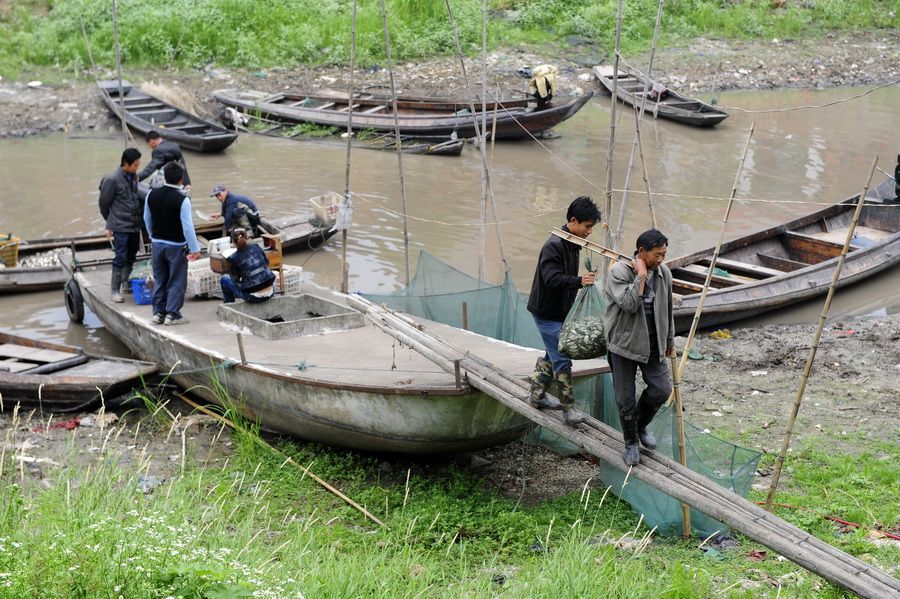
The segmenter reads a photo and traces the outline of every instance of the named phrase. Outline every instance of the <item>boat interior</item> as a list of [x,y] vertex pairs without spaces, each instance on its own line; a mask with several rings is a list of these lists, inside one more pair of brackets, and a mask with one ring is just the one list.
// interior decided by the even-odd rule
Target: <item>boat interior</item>
[[[189,115],[166,104],[161,101],[134,88],[125,91],[124,104],[126,112],[164,129],[180,131],[192,135],[199,135],[207,132],[220,133],[208,125],[193,118]],[[115,100],[119,94],[113,94]]]
[[[854,204],[843,204],[826,216],[810,221],[802,219],[793,226],[778,228],[730,242],[724,245],[718,258],[710,283],[710,291],[755,283],[837,258],[841,253],[854,211]],[[900,231],[900,210],[878,205],[865,205],[863,209],[849,249],[849,253],[881,243]],[[673,276],[673,292],[682,296],[701,293],[711,264],[712,252],[707,252],[675,261],[670,266]]]

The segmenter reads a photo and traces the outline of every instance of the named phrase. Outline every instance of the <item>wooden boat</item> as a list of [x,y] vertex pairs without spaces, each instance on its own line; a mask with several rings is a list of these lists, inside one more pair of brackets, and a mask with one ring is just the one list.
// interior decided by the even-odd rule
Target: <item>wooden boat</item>
[[[228,106],[275,120],[294,123],[312,123],[323,126],[346,128],[351,101],[333,92],[325,95],[291,94],[232,89],[218,91],[213,96],[220,102]],[[496,113],[496,124],[493,104],[489,104],[488,110],[484,114],[476,107],[478,119],[485,120],[490,131],[496,131],[495,139],[523,139],[544,131],[573,116],[593,96],[592,92],[580,97],[567,100],[556,99],[539,110],[535,100],[514,100],[502,102]],[[475,130],[468,102],[451,100],[419,98],[405,98],[398,101],[398,118],[401,135],[445,139],[455,134],[457,138],[475,138]],[[395,130],[392,100],[372,94],[358,94],[353,97],[352,129],[389,133]]]
[[117,397],[141,385],[142,380],[156,373],[157,369],[155,364],[128,359],[95,355],[83,352],[80,348],[18,336],[8,332],[0,331],[0,394],[3,398],[3,409],[10,410],[18,402],[25,406],[38,406],[51,411],[72,411],[85,409],[100,401],[101,396],[107,400]]
[[[685,97],[670,89],[666,88],[661,100],[647,99],[644,114],[650,114],[690,125],[701,127],[711,127],[723,121],[729,115],[723,110],[696,99]],[[620,68],[616,90],[618,98],[630,106],[641,100],[647,78],[639,72],[629,67],[623,72]],[[607,93],[613,93],[614,67],[609,65],[600,65],[593,68],[594,73]],[[654,83],[651,79],[647,88],[650,95]]]
[[[822,295],[827,292],[851,221],[858,194],[832,206],[800,218],[732,241],[722,245],[700,320],[700,327],[710,327],[745,318]],[[887,180],[869,192],[838,282],[842,286],[860,282],[900,262],[900,208],[885,205],[884,200],[893,198],[893,180]],[[676,331],[683,332],[689,330],[714,250],[711,248],[666,262],[673,275],[673,290],[676,294],[674,312]]]
[[[465,139],[447,139],[443,141],[437,141],[401,136],[400,151],[405,154],[416,154],[438,156],[460,156],[465,144]],[[251,114],[247,116],[248,120],[246,130],[253,133],[278,138],[297,140],[315,139],[321,143],[329,143],[320,137],[312,138],[306,137],[302,131],[298,131],[295,124],[286,123]],[[353,140],[353,147],[383,151],[396,151],[396,137],[391,133],[383,133],[368,137],[358,137]],[[346,146],[346,142],[332,141],[336,145]]]
[[237,134],[214,122],[204,119],[165,102],[132,86],[129,82],[122,81],[124,107],[119,95],[119,81],[98,81],[103,100],[109,109],[120,119],[124,108],[126,125],[139,132],[145,134],[152,130],[157,130],[168,140],[178,143],[182,148],[199,152],[211,152],[224,150],[237,139]]
[[[347,304],[347,296],[303,282],[303,295],[277,296],[261,304],[236,303],[227,306],[214,301],[188,301],[182,312],[190,322],[176,326],[151,325],[151,309],[108,301],[109,267],[78,269],[73,275],[84,301],[108,329],[138,355],[173,370],[171,377],[180,385],[212,402],[222,401],[211,390],[211,375],[223,386],[244,416],[271,430],[319,442],[365,450],[425,454],[466,451],[506,442],[522,434],[529,421],[457,378],[435,367],[428,359],[396,341]],[[421,319],[416,319],[426,330],[492,361],[498,367],[526,378],[541,352],[490,339],[470,332]],[[585,361],[578,364],[577,377],[605,370],[605,361]]]

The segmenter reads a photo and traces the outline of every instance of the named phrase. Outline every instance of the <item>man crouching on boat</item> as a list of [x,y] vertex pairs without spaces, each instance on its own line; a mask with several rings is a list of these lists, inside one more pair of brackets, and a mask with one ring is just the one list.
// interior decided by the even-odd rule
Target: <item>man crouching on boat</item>
[[237,249],[231,254],[227,256],[227,260],[231,275],[225,275],[219,280],[225,303],[233,303],[238,298],[251,303],[261,303],[272,297],[274,293],[274,283],[276,276],[268,267],[268,261],[264,251],[260,246],[250,243],[247,231],[241,228],[236,228],[231,235],[232,241]]
[[[674,356],[674,330],[672,284],[672,274],[664,262],[667,250],[668,240],[659,230],[651,229],[641,234],[637,239],[634,257],[630,262],[620,261],[610,267],[604,285],[605,312],[604,317],[608,349],[608,360],[612,373],[614,391],[625,443],[624,461],[627,466],[637,465],[640,460],[638,441],[649,449],[656,449],[656,439],[646,428],[672,392],[672,383],[665,358]],[[635,377],[638,367],[647,386],[636,402],[635,398]]]
[[147,197],[144,210],[144,220],[152,242],[152,268],[155,285],[152,298],[153,317],[152,323],[170,326],[188,322],[180,313],[184,303],[187,281],[187,261],[200,258],[200,249],[192,221],[190,198],[182,193],[184,170],[177,162],[170,162],[163,169],[166,183],[161,187],[151,190]]
[[[572,361],[558,350],[561,329],[566,316],[572,307],[579,289],[595,283],[595,274],[591,271],[582,276],[578,276],[580,247],[552,234],[542,247],[536,268],[527,308],[531,312],[545,346],[545,355],[538,360],[531,376],[530,405],[539,409],[562,409],[566,423],[573,427],[585,419],[574,410],[574,396],[572,374]],[[580,196],[572,202],[567,211],[567,222],[562,229],[580,238],[587,238],[601,218],[600,211],[590,197]],[[546,392],[554,381],[559,383],[561,403],[546,396]]]

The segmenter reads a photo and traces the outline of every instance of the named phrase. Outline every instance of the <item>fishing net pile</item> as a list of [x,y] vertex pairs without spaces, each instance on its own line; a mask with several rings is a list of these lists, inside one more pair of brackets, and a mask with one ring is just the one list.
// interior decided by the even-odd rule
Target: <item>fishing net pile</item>
[[[500,286],[478,280],[422,251],[419,257],[415,275],[408,287],[389,294],[362,294],[367,299],[407,313],[457,327],[463,327],[464,321],[470,331],[519,345],[541,349],[543,345],[531,315],[527,310],[527,294],[518,293],[509,275]],[[690,468],[745,497],[749,491],[761,454],[710,435],[685,422],[688,464]],[[635,511],[643,515],[646,523],[664,535],[680,535],[681,527],[681,503],[632,476],[623,487],[625,473],[601,461],[600,471],[604,486],[630,503]],[[610,374],[604,374],[580,379],[575,386],[576,408],[621,431]],[[649,426],[658,440],[658,451],[677,460],[678,451],[674,417],[670,409],[663,409]],[[538,427],[527,432],[527,439],[562,454],[570,455],[578,452],[579,448],[548,430]],[[727,526],[692,508],[691,523],[695,532],[703,537],[727,530]],[[586,330],[596,335],[597,323],[587,326]],[[637,393],[643,390],[639,379]]]

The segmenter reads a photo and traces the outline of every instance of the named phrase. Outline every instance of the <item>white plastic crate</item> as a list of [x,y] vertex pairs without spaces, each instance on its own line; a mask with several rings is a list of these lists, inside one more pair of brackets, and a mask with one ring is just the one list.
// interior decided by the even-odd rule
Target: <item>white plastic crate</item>
[[[187,296],[221,296],[220,275],[210,270],[210,262],[208,258],[196,260],[188,263]],[[299,266],[283,265],[284,273],[284,285],[286,294],[296,294],[300,292],[302,280],[303,268]],[[278,276],[276,276],[275,287],[277,293],[281,291]]]

